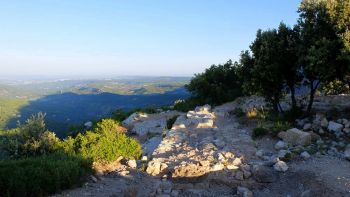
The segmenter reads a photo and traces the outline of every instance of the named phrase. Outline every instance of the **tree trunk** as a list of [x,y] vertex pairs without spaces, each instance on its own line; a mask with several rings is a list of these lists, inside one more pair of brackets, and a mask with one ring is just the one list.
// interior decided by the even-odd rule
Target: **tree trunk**
[[295,87],[293,86],[290,87],[291,95],[292,105],[292,109],[293,111],[296,110],[297,104],[295,96]]
[[310,84],[310,96],[308,105],[307,109],[306,113],[307,111],[307,115],[309,115],[311,111],[314,100],[314,96],[319,84],[320,84],[320,81],[317,82],[315,86],[314,87],[314,82],[313,80]]

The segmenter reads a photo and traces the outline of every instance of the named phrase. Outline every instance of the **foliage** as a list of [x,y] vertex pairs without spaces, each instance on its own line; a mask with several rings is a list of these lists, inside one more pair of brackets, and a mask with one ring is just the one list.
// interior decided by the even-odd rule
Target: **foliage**
[[45,196],[64,189],[67,189],[82,183],[83,178],[91,172],[91,162],[82,158],[69,156],[62,154],[52,154],[16,160],[6,160],[0,161],[0,186],[1,196]]
[[0,98],[0,129],[5,129],[7,126],[8,121],[13,118],[17,118],[15,117],[18,116],[20,108],[28,104],[28,103],[26,100],[22,99],[14,99],[4,98]]
[[242,95],[241,83],[237,74],[237,68],[230,59],[228,62],[223,65],[213,65],[207,69],[203,73],[197,74],[192,78],[190,82],[186,87],[192,94],[193,99],[198,102],[199,105],[206,104],[210,104],[215,105],[234,100],[236,98]]
[[275,122],[274,122],[272,126],[269,128],[270,132],[271,135],[273,136],[277,136],[278,133],[282,131],[285,131],[291,128],[291,124],[289,122],[285,121],[277,121]]
[[33,115],[23,124],[19,124],[18,128],[5,132],[4,133],[1,138],[0,148],[7,153],[8,157],[15,158],[23,157],[40,155],[52,152],[56,150],[59,140],[54,133],[46,130],[45,125],[45,115],[41,113],[36,114],[38,115]]
[[303,73],[310,88],[309,103],[306,111],[310,113],[313,102],[315,93],[321,82],[326,84],[336,79],[343,79],[348,72],[349,74],[349,56],[344,56],[345,45],[343,41],[339,36],[336,26],[338,26],[331,19],[331,15],[328,9],[331,5],[335,5],[334,2],[329,1],[330,4],[327,7],[327,1],[303,0],[301,3],[299,10],[300,16],[298,23],[300,30],[301,43],[300,48],[300,63],[302,66]]
[[122,127],[118,121],[108,118],[107,119],[103,119],[96,124],[95,131],[99,133],[103,133],[109,131],[107,132],[118,133],[126,133],[127,130],[123,127]]
[[174,103],[173,109],[179,111],[183,112],[187,112],[194,109],[198,104],[200,102],[198,102],[193,98],[188,98],[190,99],[182,100],[176,100]]
[[257,127],[253,129],[252,137],[255,139],[256,138],[261,137],[268,134],[269,132],[268,130],[262,127]]
[[345,94],[349,94],[350,92],[350,88],[349,84],[347,84],[339,80],[335,80],[326,84],[322,84],[321,88],[323,93],[326,95],[332,95]]
[[171,118],[167,120],[167,129],[171,129],[176,120],[178,116],[177,114],[176,116],[174,116]]
[[108,120],[103,120],[97,124],[93,131],[88,131],[83,134],[79,134],[75,137],[69,137],[60,143],[60,147],[67,153],[71,155],[75,155],[80,156],[86,159],[92,159],[93,161],[110,162],[117,160],[118,157],[122,156],[125,158],[132,158],[136,159],[140,157],[142,153],[142,149],[140,144],[136,140],[129,137],[124,134],[124,128],[120,126],[118,122],[110,119],[106,119]]
[[241,75],[246,75],[243,79],[244,83],[243,86],[246,93],[258,94],[265,97],[266,100],[271,103],[275,111],[281,111],[279,103],[285,91],[285,86],[289,87],[293,103],[293,108],[296,107],[295,92],[295,87],[301,79],[297,70],[297,55],[298,37],[297,28],[292,29],[281,23],[277,31],[276,29],[267,30],[267,31],[258,30],[256,38],[250,47],[252,55],[247,51],[242,53],[240,62],[236,64],[240,65],[240,71]]

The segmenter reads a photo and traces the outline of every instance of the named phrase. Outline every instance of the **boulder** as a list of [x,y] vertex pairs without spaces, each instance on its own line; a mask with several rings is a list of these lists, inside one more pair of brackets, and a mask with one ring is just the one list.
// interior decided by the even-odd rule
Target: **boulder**
[[152,138],[151,138],[148,140],[142,145],[143,153],[148,156],[152,155],[152,154],[154,151],[158,146],[161,142],[162,141],[162,137],[160,136],[156,136]]
[[288,147],[286,146],[289,145],[285,142],[280,140],[280,141],[277,142],[274,147],[275,147],[276,151],[277,150],[283,149]]
[[248,188],[239,186],[237,188],[237,193],[239,196],[246,197],[253,197],[253,195],[252,190],[251,192]]
[[304,160],[305,158],[305,160],[310,158],[310,154],[306,151],[302,152],[300,155]]
[[140,122],[135,123],[133,128],[132,131],[132,132],[138,134],[136,135],[142,136],[146,135],[149,133],[156,133],[161,134],[165,129],[166,131],[166,120],[165,118],[161,118],[161,119],[152,120]]
[[303,126],[303,130],[310,130],[312,128],[312,124],[310,123],[308,123]]
[[325,118],[323,118],[320,123],[320,126],[324,128],[328,127],[328,123],[329,123],[327,119]]
[[137,168],[137,164],[136,160],[129,160],[128,159],[127,164],[130,168],[136,169]]
[[342,124],[332,121],[331,120],[328,124],[328,130],[330,131],[337,132],[341,132],[344,127]]
[[126,126],[130,126],[137,121],[139,121],[141,118],[148,117],[148,115],[144,113],[140,113],[134,112],[136,113],[131,114],[128,118],[123,121],[122,122],[123,125]]
[[285,132],[280,132],[277,136],[284,140],[283,141],[287,142],[293,145],[300,145],[305,146],[310,145],[312,141],[312,137],[310,133],[302,131],[296,128],[291,128],[293,129],[290,129]]
[[273,166],[276,171],[282,172],[286,172],[288,169],[288,168],[287,164],[283,161],[280,161],[280,160],[276,162],[274,166]]
[[153,160],[149,162],[146,171],[149,175],[155,176],[160,174],[161,173],[168,167],[167,164],[161,162],[157,160]]
[[260,165],[254,165],[252,169],[253,177],[257,182],[262,183],[271,183],[276,181],[277,179],[277,175],[275,171],[274,171],[270,168],[266,166]]

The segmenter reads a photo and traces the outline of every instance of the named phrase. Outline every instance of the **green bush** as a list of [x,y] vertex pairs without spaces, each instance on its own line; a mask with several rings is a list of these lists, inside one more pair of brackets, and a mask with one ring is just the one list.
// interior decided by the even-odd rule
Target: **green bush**
[[23,124],[19,124],[18,128],[7,131],[2,133],[0,143],[0,149],[5,152],[9,157],[14,158],[18,158],[32,156],[38,156],[38,155],[51,153],[55,151],[60,140],[56,137],[55,133],[46,130],[44,121],[45,115],[41,113],[36,114],[38,115],[33,115]]
[[91,171],[91,162],[82,158],[69,156],[56,153],[58,154],[53,154],[16,160],[6,160],[0,161],[0,186],[1,196],[18,196],[22,197],[29,196],[45,196],[61,190],[70,188],[79,185],[83,181],[82,177],[86,177]]
[[271,132],[272,137],[273,136],[277,136],[278,133],[282,131],[285,131],[291,128],[291,124],[289,122],[285,121],[276,121],[278,122],[274,122],[273,126],[272,126],[269,128]]
[[83,158],[90,159],[94,161],[111,162],[117,160],[118,156],[122,156],[125,158],[131,158],[138,159],[142,154],[142,149],[140,144],[135,139],[131,138],[120,132],[119,126],[115,121],[113,124],[112,120],[107,120],[105,121],[101,121],[93,131],[88,131],[84,134],[78,134],[75,138],[69,137],[61,143],[60,147],[67,153],[74,155],[82,156]]
[[182,100],[176,100],[174,103],[173,109],[179,111],[183,112],[187,112],[194,109],[197,106],[202,104],[200,103],[199,102],[194,100],[193,98],[188,98],[190,99]]
[[261,137],[268,134],[270,132],[266,129],[261,127],[257,127],[253,129],[252,137],[255,139],[256,138]]
[[176,120],[178,116],[178,115],[175,116],[167,120],[167,129],[171,129]]

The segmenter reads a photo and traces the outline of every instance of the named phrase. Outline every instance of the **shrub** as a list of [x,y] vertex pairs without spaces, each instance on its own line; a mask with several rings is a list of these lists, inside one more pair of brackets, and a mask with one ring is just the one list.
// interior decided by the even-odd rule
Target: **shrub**
[[276,121],[278,122],[274,122],[273,126],[270,127],[271,135],[276,136],[277,136],[278,133],[282,131],[286,131],[286,130],[290,129],[291,126],[289,122],[285,121]]
[[174,110],[175,110],[183,112],[187,112],[194,109],[197,106],[201,104],[202,103],[200,103],[196,101],[192,98],[188,98],[190,99],[182,100],[176,100],[174,103],[174,107],[173,105]]
[[126,133],[126,128],[122,127],[118,121],[111,119],[102,119],[101,121],[96,124],[96,126],[95,130],[98,132],[107,132],[122,133]]
[[192,94],[192,98],[194,98],[200,104],[207,104],[216,105],[221,104],[225,102],[232,101],[236,98],[242,95],[242,84],[237,72],[237,66],[233,64],[231,60],[223,65],[213,65],[207,69],[203,73],[197,74],[192,78],[190,82],[186,87]]
[[91,172],[91,162],[82,158],[69,156],[57,153],[57,154],[46,155],[35,157],[16,160],[6,160],[0,161],[0,187],[1,195],[6,196],[19,196],[23,197],[28,196],[42,196],[54,193],[63,189],[67,189],[80,184],[85,176]]
[[254,139],[268,134],[270,132],[266,129],[261,127],[257,127],[253,129],[252,137],[254,138]]
[[74,138],[70,137],[63,141],[60,146],[65,152],[73,155],[77,155],[87,159],[92,159],[93,161],[110,162],[117,160],[118,157],[122,156],[125,158],[131,158],[138,159],[142,154],[142,149],[140,144],[136,140],[131,138],[120,132],[116,129],[117,132],[114,131],[115,127],[109,127],[114,124],[110,124],[110,120],[108,124],[102,124],[103,120],[100,125],[96,127],[93,131],[88,131],[84,134],[79,134]]
[[167,129],[171,129],[176,120],[178,116],[178,115],[175,116],[167,120]]
[[41,113],[37,113],[39,114],[31,116],[24,124],[19,124],[18,128],[7,131],[2,134],[0,148],[7,153],[8,156],[12,158],[18,158],[22,157],[35,156],[47,153],[50,153],[56,150],[59,140],[54,133],[46,130],[44,121],[45,115]]

